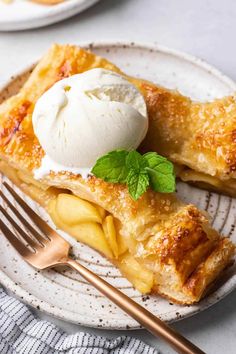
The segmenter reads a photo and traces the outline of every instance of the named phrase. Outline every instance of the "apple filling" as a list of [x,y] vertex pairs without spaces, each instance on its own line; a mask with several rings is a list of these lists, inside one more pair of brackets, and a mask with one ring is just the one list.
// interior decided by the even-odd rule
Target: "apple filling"
[[52,220],[58,229],[61,229],[79,241],[91,247],[100,253],[104,255],[116,265],[124,276],[132,283],[134,287],[142,293],[150,293],[153,287],[154,279],[153,272],[147,269],[132,256],[128,249],[127,241],[119,234],[114,217],[101,207],[78,197],[74,195],[70,191],[48,186],[36,180],[32,177],[7,165],[4,161],[0,161],[0,170],[22,190],[39,203],[46,208]]
[[207,190],[211,190],[217,192],[221,191],[223,193],[230,196],[235,197],[236,195],[236,180],[233,178],[228,179],[224,180],[220,180],[219,178],[205,174],[201,172],[195,171],[185,166],[180,166],[176,165],[176,174],[182,181],[187,182],[194,184],[199,187]]
[[142,293],[147,293],[151,291],[153,284],[153,273],[142,266],[129,252],[122,237],[117,233],[113,216],[108,214],[103,208],[97,206],[74,195],[65,193],[60,193],[57,197],[51,200],[48,205],[48,212],[56,226],[69,234],[79,241],[86,244],[104,255],[120,268],[121,273],[134,285],[134,287]]

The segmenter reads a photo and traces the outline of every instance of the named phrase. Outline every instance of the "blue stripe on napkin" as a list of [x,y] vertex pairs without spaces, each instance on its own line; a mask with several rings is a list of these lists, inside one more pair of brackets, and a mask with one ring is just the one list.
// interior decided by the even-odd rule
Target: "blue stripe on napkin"
[[3,354],[80,354],[158,354],[157,350],[134,338],[122,336],[112,340],[82,332],[71,335],[65,333],[49,322],[36,319],[26,306],[16,299],[6,294],[4,290],[0,287],[0,353]]

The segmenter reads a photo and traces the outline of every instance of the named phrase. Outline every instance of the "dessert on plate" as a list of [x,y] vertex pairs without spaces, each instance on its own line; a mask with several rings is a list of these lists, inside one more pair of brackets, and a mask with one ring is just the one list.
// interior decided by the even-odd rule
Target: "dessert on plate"
[[[196,177],[204,171],[209,185],[219,186],[209,177],[211,172],[227,190],[234,177],[233,162],[229,157],[234,146],[229,137],[233,124],[234,97],[204,105],[194,103],[175,92],[160,88],[149,82],[127,76],[109,61],[76,46],[64,45],[54,45],[40,61],[18,93],[0,104],[0,170],[25,192],[42,205],[49,213],[56,226],[104,255],[119,268],[122,274],[142,293],[156,293],[181,304],[191,304],[200,300],[206,293],[210,286],[233,260],[234,246],[228,238],[221,237],[209,224],[208,216],[194,206],[182,203],[162,179],[162,183],[151,173],[149,189],[146,173],[142,164],[145,158],[151,163],[158,155],[150,151],[156,151],[173,160],[177,165],[177,172],[183,180],[188,172],[191,180],[197,180],[190,176],[196,168]],[[206,142],[210,139],[202,136],[207,132],[207,118],[211,109],[214,114],[209,119],[209,137],[215,135],[214,141],[209,152]],[[171,168],[166,159],[158,156],[160,164],[166,168],[166,178],[171,179]],[[112,156],[109,151],[116,151],[116,163],[112,169],[108,169]],[[120,167],[120,160],[125,160],[132,173],[126,176],[126,170]],[[216,161],[214,148],[220,148],[222,160]],[[216,132],[221,127],[225,133],[225,139],[220,139]],[[223,125],[223,106],[230,120]],[[197,127],[191,124],[193,117],[200,116]],[[140,150],[148,153],[142,156],[135,150],[141,145]],[[204,158],[208,160],[208,171],[204,166]],[[119,178],[113,176],[119,168]],[[105,171],[104,179],[97,177]],[[182,125],[178,129],[177,119]],[[196,134],[196,147],[193,141]],[[204,155],[199,158],[200,150]],[[129,176],[129,185],[125,184]],[[151,164],[149,170],[153,172]]]

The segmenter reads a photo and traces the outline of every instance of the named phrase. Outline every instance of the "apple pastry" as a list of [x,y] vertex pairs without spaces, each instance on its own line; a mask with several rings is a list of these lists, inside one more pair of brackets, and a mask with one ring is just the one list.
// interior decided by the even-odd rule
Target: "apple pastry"
[[[112,177],[107,181],[69,165],[70,161],[96,156],[109,140],[117,147],[130,149],[134,145],[142,141],[147,131],[142,93],[144,98],[149,116],[149,130],[142,146],[144,150],[156,150],[169,157],[179,164],[189,165],[184,153],[188,134],[177,128],[174,118],[175,112],[182,113],[181,123],[191,129],[190,109],[194,104],[177,94],[157,87],[145,81],[125,77],[118,68],[106,60],[76,46],[64,45],[54,45],[37,65],[18,93],[5,101],[0,106],[0,170],[18,186],[46,209],[57,227],[101,253],[117,266],[121,272],[140,292],[158,294],[180,304],[191,304],[200,300],[226,267],[232,262],[235,248],[230,239],[221,237],[209,224],[208,216],[192,205],[187,205],[177,199],[175,193],[161,193],[146,186],[140,198],[132,198],[126,184],[112,182]],[[118,96],[111,84],[112,75],[94,70],[98,68],[118,74],[115,79],[120,90]],[[102,94],[97,88],[96,84],[105,75],[105,84]],[[105,136],[104,141],[95,135],[91,144],[90,130],[99,136]],[[132,141],[133,135],[127,140],[133,128],[135,132],[136,141]],[[103,107],[109,107],[109,114],[104,114]],[[195,161],[195,152],[185,149],[194,156],[191,162]],[[114,118],[121,124],[113,127]],[[95,119],[101,119],[94,130]],[[178,143],[173,144],[174,132]],[[118,127],[126,126],[120,134]],[[68,163],[69,168],[63,168],[63,163]],[[169,120],[168,108],[173,114]],[[85,122],[81,116],[90,117]],[[77,125],[80,118],[84,125]],[[133,85],[131,89],[124,79]],[[172,107],[170,97],[174,98]],[[229,105],[227,113],[233,108]],[[209,117],[209,124],[214,124]],[[85,76],[77,75],[85,72]],[[225,147],[229,143],[226,138]],[[57,163],[51,161],[52,156]],[[81,145],[86,151],[85,156]]]
[[157,87],[152,84],[146,84],[143,91],[149,110],[149,129],[141,148],[144,151],[154,150],[167,157],[175,163],[177,176],[186,182],[190,182],[211,190],[224,193],[234,197],[236,196],[236,95],[234,95],[206,103],[193,102],[188,98],[183,96],[177,92]]

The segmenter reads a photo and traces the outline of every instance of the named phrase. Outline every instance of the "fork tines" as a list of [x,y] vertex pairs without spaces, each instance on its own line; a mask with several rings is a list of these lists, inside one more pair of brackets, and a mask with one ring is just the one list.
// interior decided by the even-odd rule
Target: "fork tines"
[[[45,247],[45,244],[50,240],[43,237],[25,218],[22,213],[22,208],[34,223],[43,231],[42,222],[38,215],[34,212],[14,190],[8,183],[4,181],[3,185],[8,191],[12,198],[13,197],[19,208],[20,209],[16,208],[6,195],[4,194],[3,190],[0,190],[0,195],[2,199],[10,210],[17,220],[11,216],[7,209],[0,205],[0,211],[7,221],[13,227],[17,233],[18,238],[1,218],[0,222],[0,228],[10,243],[19,250],[20,253],[24,253],[30,249],[31,251],[36,252],[39,248]],[[25,228],[30,233],[28,234],[17,221],[18,219]],[[45,229],[51,229],[47,224]],[[24,247],[27,246],[28,250]]]

